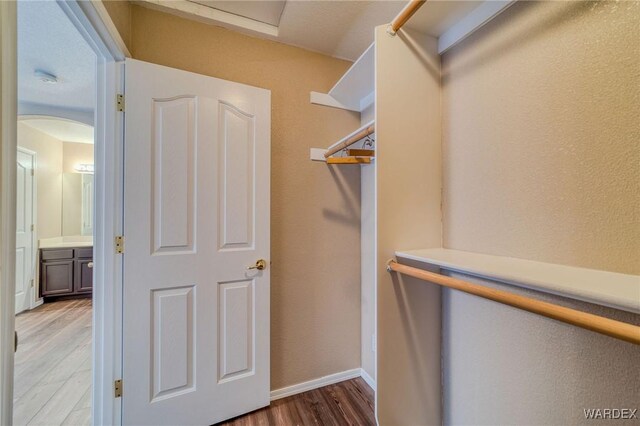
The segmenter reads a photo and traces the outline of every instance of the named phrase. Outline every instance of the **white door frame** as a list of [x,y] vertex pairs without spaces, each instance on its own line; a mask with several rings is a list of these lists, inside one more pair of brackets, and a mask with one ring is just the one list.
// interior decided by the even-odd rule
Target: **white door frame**
[[13,375],[14,355],[13,351],[14,333],[15,291],[16,170],[17,94],[17,10],[15,2],[0,2],[0,149],[0,327],[0,424],[12,424],[13,388]]
[[[96,71],[96,108],[94,118],[95,140],[95,201],[94,258],[98,260],[94,269],[93,312],[93,425],[115,425],[121,423],[121,402],[113,396],[113,381],[120,377],[122,360],[121,348],[122,336],[121,312],[122,308],[122,261],[114,250],[114,238],[122,232],[123,180],[123,117],[116,109],[116,94],[121,93],[124,86],[122,61],[129,53],[100,1],[57,0],[58,4],[97,55]],[[15,246],[15,189],[17,106],[16,75],[17,51],[17,31],[16,2],[0,2],[0,22],[2,26],[0,53],[2,58],[1,93],[1,180],[0,216],[2,244],[0,281],[0,424],[12,424],[13,386],[13,358],[15,271],[15,250],[8,249]]]
[[37,297],[38,292],[35,284],[38,280],[36,275],[38,271],[36,263],[37,259],[37,208],[37,153],[33,151],[17,145],[17,152],[21,152],[26,154],[32,156],[33,160],[32,164],[33,168],[32,183],[32,218],[33,230],[31,234],[31,245],[32,243],[31,260],[34,286],[29,288],[29,309],[33,309],[42,303],[42,300]]

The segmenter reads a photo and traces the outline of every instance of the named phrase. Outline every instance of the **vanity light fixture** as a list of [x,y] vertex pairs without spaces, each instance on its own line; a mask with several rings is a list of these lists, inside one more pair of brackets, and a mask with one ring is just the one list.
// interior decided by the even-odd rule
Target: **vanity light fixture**
[[55,84],[59,82],[58,78],[54,75],[50,73],[46,72],[42,70],[36,69],[34,72],[34,76],[40,80],[41,81],[48,84]]
[[94,173],[94,165],[92,164],[76,164],[74,168],[76,172],[81,173]]

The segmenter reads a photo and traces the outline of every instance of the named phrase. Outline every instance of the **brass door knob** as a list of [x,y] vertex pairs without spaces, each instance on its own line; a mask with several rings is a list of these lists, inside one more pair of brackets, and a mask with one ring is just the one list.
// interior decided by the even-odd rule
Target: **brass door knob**
[[267,262],[263,259],[259,259],[254,266],[251,266],[247,268],[248,270],[255,269],[259,270],[263,270],[266,268],[267,264]]

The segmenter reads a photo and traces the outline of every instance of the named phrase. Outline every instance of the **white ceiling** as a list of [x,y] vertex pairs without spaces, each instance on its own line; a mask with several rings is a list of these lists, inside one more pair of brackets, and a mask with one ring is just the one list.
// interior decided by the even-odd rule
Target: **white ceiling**
[[313,1],[290,0],[286,4],[281,21],[277,40],[284,43],[298,46],[325,53],[331,56],[355,61],[374,40],[374,27],[390,22],[405,5],[407,1],[341,1],[337,0],[323,1]]
[[429,0],[416,12],[406,24],[406,27],[412,29],[419,31],[434,37],[439,37],[454,24],[482,4],[482,1],[476,0]]
[[[134,0],[135,4],[224,27],[263,38],[269,39],[323,53],[335,57],[355,61],[373,41],[375,26],[389,23],[406,4],[406,0],[288,0],[284,2],[279,0],[244,1],[170,0]],[[275,18],[284,3],[284,8],[277,24]]]
[[[53,110],[60,109],[84,112],[90,112],[94,109],[95,86],[95,54],[72,24],[55,1],[18,1],[18,97],[20,110],[24,111],[26,106],[38,106],[41,113],[44,106]],[[41,70],[54,75],[60,80],[57,84],[44,83],[34,76],[35,70]]]
[[94,130],[92,126],[72,121],[52,118],[35,118],[21,120],[21,122],[54,138],[64,142],[70,142],[94,144]]
[[285,0],[254,1],[250,0],[242,1],[192,0],[193,2],[237,15],[245,17],[271,25],[278,26],[286,3]]

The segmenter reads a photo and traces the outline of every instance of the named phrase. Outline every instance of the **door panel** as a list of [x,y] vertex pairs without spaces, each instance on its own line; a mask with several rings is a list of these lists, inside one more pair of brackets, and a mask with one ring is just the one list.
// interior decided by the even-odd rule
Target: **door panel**
[[123,378],[126,390],[123,395],[123,424],[213,424],[269,404],[269,270],[247,270],[260,258],[269,259],[269,185],[270,93],[265,90],[133,60],[126,60],[127,109],[125,115],[125,213]]
[[255,355],[253,350],[254,334],[254,325],[253,314],[255,310],[254,303],[254,280],[219,283],[219,318],[220,323],[219,360],[219,382],[236,379],[240,375],[253,374],[253,359]]
[[195,141],[196,135],[195,122],[195,98],[190,96],[167,99],[153,99],[153,116],[154,120],[151,124],[153,131],[152,163],[154,168],[153,175],[153,213],[155,253],[168,252],[194,252],[194,201],[196,197],[194,185],[195,181]]
[[194,369],[195,365],[194,334],[195,317],[194,306],[194,289],[192,285],[183,288],[154,290],[152,303],[153,323],[153,394],[152,402],[194,390]]
[[220,103],[220,125],[219,140],[220,154],[218,167],[220,175],[220,183],[219,200],[220,210],[219,219],[220,223],[221,249],[232,249],[253,248],[254,198],[254,187],[255,183],[253,174],[255,150],[255,120],[253,116],[225,103]]

